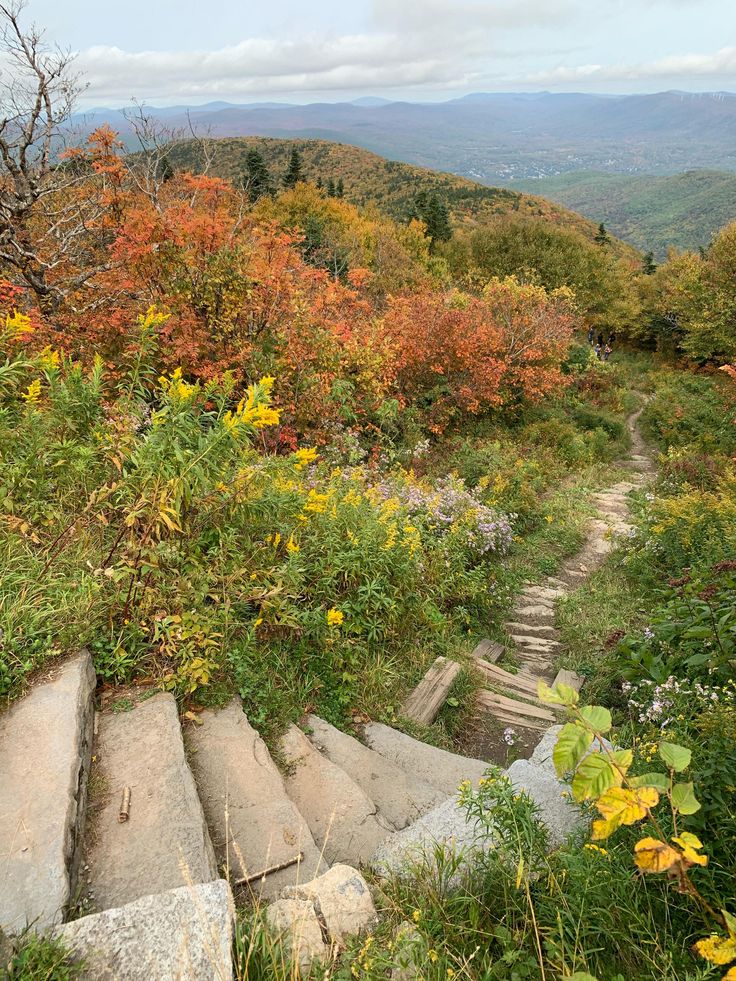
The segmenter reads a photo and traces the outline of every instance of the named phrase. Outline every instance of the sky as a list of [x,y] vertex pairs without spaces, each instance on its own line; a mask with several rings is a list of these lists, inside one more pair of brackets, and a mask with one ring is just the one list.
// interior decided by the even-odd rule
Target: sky
[[526,91],[649,92],[675,88],[693,91],[736,91],[736,0],[339,0],[129,0],[113,3],[85,0],[29,0],[24,16],[46,29],[48,38],[77,52],[77,68],[89,82],[82,104],[120,106],[134,98],[152,105],[198,104],[218,100],[241,103],[267,101],[297,102],[344,101],[367,95],[415,101],[434,101],[482,91]]

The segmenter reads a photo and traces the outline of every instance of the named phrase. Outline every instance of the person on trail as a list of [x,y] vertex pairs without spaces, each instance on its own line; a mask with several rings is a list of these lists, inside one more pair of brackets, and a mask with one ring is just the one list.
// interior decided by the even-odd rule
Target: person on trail
[[608,339],[608,343],[612,348],[614,344],[616,339],[616,335],[614,331],[612,331],[609,335]]
[[597,341],[597,345],[602,349],[604,345],[604,336],[601,330],[598,335]]
[[612,348],[609,342],[605,347],[602,360],[606,362],[608,361],[612,352]]
[[594,350],[596,356],[599,360],[601,359],[602,347],[600,343],[596,343]]
[[594,328],[595,327],[591,326],[588,333],[588,342],[591,347],[593,346],[594,342]]

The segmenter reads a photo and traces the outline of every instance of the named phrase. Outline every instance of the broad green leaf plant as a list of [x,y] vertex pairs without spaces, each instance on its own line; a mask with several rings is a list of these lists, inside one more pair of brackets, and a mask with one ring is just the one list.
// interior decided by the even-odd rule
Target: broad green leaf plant
[[[736,917],[724,910],[716,911],[702,895],[693,881],[692,872],[708,863],[708,859],[697,836],[681,828],[681,817],[696,813],[700,809],[693,783],[681,777],[691,764],[691,750],[666,740],[659,743],[658,754],[665,769],[634,775],[629,772],[633,762],[633,750],[615,748],[606,737],[612,726],[611,714],[606,707],[579,705],[579,695],[573,688],[561,683],[551,687],[540,681],[537,695],[543,703],[564,707],[570,720],[562,727],[553,750],[553,761],[558,777],[570,775],[572,796],[579,803],[590,802],[600,815],[592,823],[592,840],[599,841],[607,839],[623,826],[641,825],[647,832],[634,844],[634,863],[643,874],[665,874],[674,888],[688,896],[699,906],[707,921],[727,932],[727,937],[716,931],[695,945],[696,951],[713,965],[726,965],[736,962]],[[674,834],[666,835],[662,817],[668,810]],[[724,981],[736,981],[736,964],[724,975]]]

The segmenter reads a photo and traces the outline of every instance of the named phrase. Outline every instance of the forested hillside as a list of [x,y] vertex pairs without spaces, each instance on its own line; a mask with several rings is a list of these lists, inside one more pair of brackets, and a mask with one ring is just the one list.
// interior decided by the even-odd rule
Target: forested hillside
[[665,258],[668,248],[691,249],[706,247],[719,229],[736,218],[736,174],[724,171],[701,170],[666,176],[608,173],[597,171],[583,171],[513,183],[513,188],[532,194],[539,194],[581,213],[596,222],[604,222],[611,232],[645,252],[652,251],[657,261]]
[[[280,186],[287,171],[291,152],[296,148],[301,157],[303,179],[313,182],[321,181],[326,191],[330,182],[341,186],[346,200],[360,206],[372,206],[398,221],[405,221],[411,213],[416,197],[421,193],[438,195],[448,208],[454,225],[460,228],[474,227],[499,216],[539,219],[559,227],[576,231],[592,240],[597,232],[597,223],[539,196],[499,187],[490,188],[464,178],[386,159],[357,146],[320,140],[282,140],[256,137],[209,140],[205,151],[198,141],[189,141],[172,148],[170,159],[175,166],[200,172],[208,159],[209,172],[237,184],[248,180],[247,157],[249,151],[255,150],[262,156],[274,187]],[[634,251],[613,241],[613,248],[620,254],[632,255]]]

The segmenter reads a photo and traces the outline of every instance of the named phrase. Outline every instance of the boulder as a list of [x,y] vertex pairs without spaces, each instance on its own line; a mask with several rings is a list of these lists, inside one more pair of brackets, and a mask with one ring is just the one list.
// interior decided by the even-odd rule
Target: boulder
[[[313,905],[309,900],[289,898],[281,898],[270,904],[266,910],[266,923],[270,932],[275,940],[282,945],[284,952],[300,969],[301,973],[308,973],[314,959],[326,961],[330,954],[330,949],[324,942],[321,926]],[[284,977],[291,977],[285,970]]]
[[368,885],[362,875],[350,866],[338,864],[316,879],[302,885],[286,887],[281,894],[283,899],[297,899],[311,902],[319,920],[323,923],[329,937],[336,944],[343,944],[347,937],[365,932],[374,925],[377,919],[376,911]]

